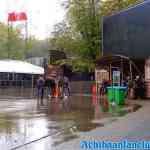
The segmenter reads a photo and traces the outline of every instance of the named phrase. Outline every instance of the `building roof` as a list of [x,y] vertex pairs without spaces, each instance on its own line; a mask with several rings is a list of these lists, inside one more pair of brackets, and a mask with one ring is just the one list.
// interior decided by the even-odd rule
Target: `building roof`
[[104,18],[108,18],[122,14],[129,13],[131,11],[142,8],[143,7],[145,7],[145,5],[149,5],[150,1],[150,0],[145,0],[141,2],[136,4],[137,5],[132,5],[125,9],[118,11],[113,14],[108,16],[104,16]]
[[0,72],[3,72],[16,73],[32,74],[44,74],[44,68],[34,65],[31,64],[27,62],[18,60],[0,60]]
[[114,55],[118,54],[127,56],[134,59],[146,59],[149,55],[150,57],[150,41],[149,43],[150,35],[150,21],[149,17],[150,11],[150,0],[147,0],[142,3],[130,8],[123,11],[117,13],[111,16],[105,17],[103,19],[103,51],[105,55]]

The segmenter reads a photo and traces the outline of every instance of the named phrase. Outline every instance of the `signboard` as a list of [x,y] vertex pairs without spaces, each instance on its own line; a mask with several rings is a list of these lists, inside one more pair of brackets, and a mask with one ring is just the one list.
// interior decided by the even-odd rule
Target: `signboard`
[[104,79],[109,80],[109,72],[107,70],[103,69],[96,69],[95,72],[95,78],[97,83],[102,83],[102,82]]
[[113,71],[113,85],[120,85],[120,71]]

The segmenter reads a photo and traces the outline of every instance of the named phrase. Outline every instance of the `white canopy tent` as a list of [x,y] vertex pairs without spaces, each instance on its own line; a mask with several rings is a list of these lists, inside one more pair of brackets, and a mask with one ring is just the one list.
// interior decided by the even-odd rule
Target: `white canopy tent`
[[[44,73],[44,68],[40,67],[24,61],[7,59],[2,59],[4,60],[0,60],[0,95],[2,95],[6,97],[27,97],[34,97],[35,95],[34,85],[36,84],[36,80],[39,75],[43,75]],[[3,88],[3,86],[6,87],[8,88]],[[6,93],[8,94],[5,94]]]
[[31,74],[40,74],[38,75],[42,74],[40,75],[44,74],[44,68],[34,65],[24,61],[14,60],[0,60],[0,72],[7,73],[16,73]]

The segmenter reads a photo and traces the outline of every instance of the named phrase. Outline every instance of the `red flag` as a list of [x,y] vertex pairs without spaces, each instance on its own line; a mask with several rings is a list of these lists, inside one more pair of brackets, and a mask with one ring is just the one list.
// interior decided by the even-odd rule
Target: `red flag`
[[8,15],[8,21],[12,21],[10,22],[16,21],[16,16],[14,12],[10,13]]
[[27,16],[25,12],[19,12],[21,13],[16,13],[16,21],[20,21],[27,20]]
[[21,12],[17,13],[14,12],[10,13],[8,15],[8,21],[14,22],[17,21],[22,21],[27,20],[27,16],[25,12]]

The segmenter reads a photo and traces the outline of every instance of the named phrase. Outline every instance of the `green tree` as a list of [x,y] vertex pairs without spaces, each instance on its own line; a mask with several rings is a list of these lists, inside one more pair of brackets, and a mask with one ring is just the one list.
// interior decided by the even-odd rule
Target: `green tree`
[[95,60],[96,56],[99,54],[100,50],[100,15],[98,9],[99,11],[100,6],[97,0],[72,0],[72,2],[69,7],[67,15],[68,17],[68,21],[74,31],[75,32],[79,35],[83,42],[85,46],[82,50],[79,51],[80,55],[85,58]]
[[23,38],[22,40],[21,35],[18,29],[16,28],[9,28],[9,33],[8,30],[8,26],[5,25],[1,23],[0,26],[0,58],[7,58],[22,59],[24,55],[24,51]]
[[44,57],[48,55],[49,46],[48,39],[43,40],[39,40],[35,37],[34,36],[30,36],[28,39],[27,46],[27,50],[25,54],[25,57],[29,58],[30,57]]
[[53,33],[53,37],[52,37],[49,39],[51,47],[51,49],[57,49],[65,51],[68,55],[71,55],[78,56],[80,52],[80,50],[84,48],[85,46],[85,44],[82,39],[79,35],[80,34],[78,34],[72,30],[70,25],[68,25],[64,22],[61,23],[57,24],[56,23],[55,29]]
[[9,27],[8,29],[8,26],[2,23],[0,23],[0,59],[6,58],[13,59],[25,59],[26,57],[43,56],[47,55],[48,53],[48,40],[39,40],[34,37],[35,36],[30,36],[27,41],[27,44],[26,42],[23,35],[22,35],[20,30],[16,27]]

